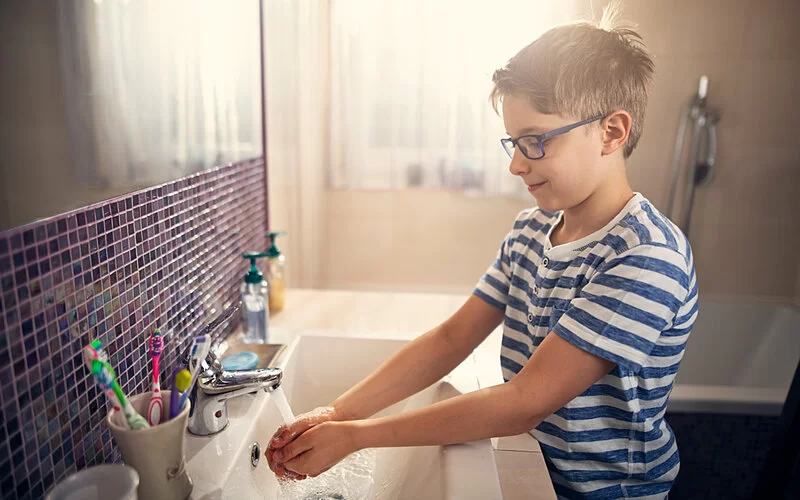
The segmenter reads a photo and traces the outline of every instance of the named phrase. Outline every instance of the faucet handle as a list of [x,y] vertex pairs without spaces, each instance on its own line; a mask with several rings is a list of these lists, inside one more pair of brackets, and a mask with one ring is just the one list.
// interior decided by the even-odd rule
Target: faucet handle
[[[213,345],[203,360],[200,360],[201,365],[200,366],[201,373],[209,376],[222,374],[223,369],[222,364],[214,349]],[[180,356],[180,362],[191,370],[191,363],[192,359],[191,350],[192,345],[189,345]]]
[[204,376],[209,377],[220,377],[223,373],[224,369],[222,363],[213,349],[208,351],[205,359],[200,361],[201,363],[200,368]]
[[[202,327],[201,331],[197,332],[194,336],[207,335],[211,338],[211,347],[210,352],[212,352],[233,332],[232,327],[236,326],[237,313],[242,309],[241,301],[237,301],[222,311],[208,323]],[[191,358],[191,343],[181,354],[179,358],[184,365],[189,366]]]
[[218,375],[203,377],[198,384],[206,394],[218,394],[231,393],[230,397],[238,395],[240,390],[247,389],[242,394],[255,392],[261,390],[271,391],[277,389],[282,384],[283,372],[281,368],[258,368],[257,369],[233,371],[224,371]]

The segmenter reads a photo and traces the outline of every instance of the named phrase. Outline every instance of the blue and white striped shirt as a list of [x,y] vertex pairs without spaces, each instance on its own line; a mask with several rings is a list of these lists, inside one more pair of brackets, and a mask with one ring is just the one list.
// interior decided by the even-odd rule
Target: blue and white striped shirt
[[697,313],[697,286],[690,244],[679,229],[638,192],[617,216],[602,229],[577,241],[553,247],[549,236],[563,214],[534,209],[522,211],[500,249],[496,260],[479,282],[473,293],[488,303],[505,311],[501,364],[504,380],[509,381],[519,372],[545,337],[552,332],[590,353],[616,363],[615,369],[530,431],[540,443],[558,498],[614,499],[619,498],[665,498],[679,471],[679,456],[673,432],[664,419],[668,399],[683,352]]

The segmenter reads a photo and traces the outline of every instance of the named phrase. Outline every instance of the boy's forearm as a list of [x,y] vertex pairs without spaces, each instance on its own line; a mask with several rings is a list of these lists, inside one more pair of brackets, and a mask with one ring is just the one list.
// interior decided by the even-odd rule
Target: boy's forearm
[[351,423],[355,443],[358,449],[383,447],[444,445],[474,441],[494,437],[517,435],[528,431],[540,422],[544,417],[529,413],[531,405],[522,404],[522,395],[513,384],[507,383],[458,396],[411,412],[374,419],[362,420]]
[[410,396],[438,381],[462,362],[471,351],[471,346],[454,346],[449,344],[443,330],[444,326],[440,325],[406,345],[391,357],[369,376],[337,399],[332,405],[342,420],[355,420],[367,418],[389,406]]
[[443,445],[495,437],[514,435],[529,431],[550,415],[584,392],[614,368],[613,362],[600,358],[573,345],[555,333],[550,333],[539,346],[521,371],[509,382],[452,398],[412,412],[376,419],[362,420],[350,423],[354,444],[358,449],[377,447]]

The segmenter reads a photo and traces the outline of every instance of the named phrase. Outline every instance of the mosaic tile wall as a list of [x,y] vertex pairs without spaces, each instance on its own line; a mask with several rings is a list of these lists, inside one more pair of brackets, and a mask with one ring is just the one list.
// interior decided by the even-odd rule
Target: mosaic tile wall
[[172,372],[179,351],[208,319],[238,296],[238,287],[247,264],[239,256],[246,250],[266,250],[265,173],[262,160],[258,159],[219,168],[0,233],[0,413],[4,425],[0,429],[0,491],[3,499],[24,498],[38,499],[58,481],[77,469],[118,459],[103,420],[108,405],[81,362],[80,349],[94,338],[101,338],[124,391],[129,395],[148,390],[149,359],[146,339],[158,327],[169,339],[162,360],[162,373]]

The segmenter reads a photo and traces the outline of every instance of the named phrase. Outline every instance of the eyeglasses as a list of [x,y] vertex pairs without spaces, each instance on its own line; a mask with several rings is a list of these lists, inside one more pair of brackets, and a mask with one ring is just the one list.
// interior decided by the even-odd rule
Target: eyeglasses
[[546,133],[537,135],[533,134],[525,135],[519,137],[515,139],[508,137],[501,139],[501,144],[509,157],[513,158],[515,148],[518,147],[524,156],[531,160],[542,159],[545,155],[544,146],[543,142],[555,136],[564,134],[578,127],[603,119],[604,115],[587,119],[556,129]]

